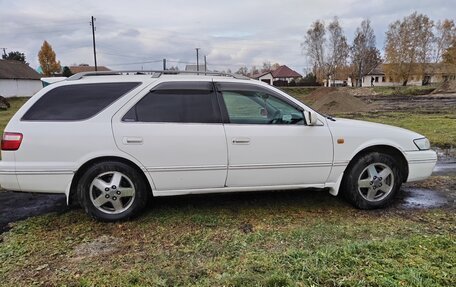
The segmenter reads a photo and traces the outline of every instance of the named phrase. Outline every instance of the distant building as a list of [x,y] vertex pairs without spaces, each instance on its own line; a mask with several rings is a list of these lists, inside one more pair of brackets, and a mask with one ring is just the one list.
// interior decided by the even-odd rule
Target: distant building
[[275,84],[282,85],[282,83],[284,83],[288,84],[293,80],[295,80],[302,77],[302,75],[286,66],[287,65],[284,65],[280,66],[276,69],[272,71],[269,71],[250,76],[250,77],[267,83],[271,85],[277,85]]
[[[451,64],[437,63],[424,64],[424,69],[421,64],[412,65],[411,70],[412,71],[407,82],[407,85],[418,86],[442,82],[448,80],[452,80],[456,79],[456,66]],[[393,77],[387,74],[387,71],[393,71],[398,68],[398,64],[379,64],[378,66],[371,70],[368,74],[361,78],[362,87],[377,86],[399,86],[404,83],[395,81],[394,81]],[[356,87],[356,82],[361,80],[357,79],[348,78],[348,85],[354,84]]]
[[[90,66],[87,64],[81,64],[77,66],[69,66],[70,71],[74,74],[82,72],[94,72],[95,70],[95,66]],[[97,71],[111,71],[110,69],[104,66],[97,66]]]
[[[198,72],[196,71],[202,72],[206,72],[206,67],[203,63],[203,65],[198,65],[198,69],[199,68],[197,71],[197,65],[189,64],[191,65],[186,65],[185,70],[185,71],[194,72]],[[209,72],[208,70],[207,72]]]
[[42,88],[42,85],[40,79],[41,75],[32,68],[23,62],[11,60],[0,60],[0,95],[4,97],[30,97]]

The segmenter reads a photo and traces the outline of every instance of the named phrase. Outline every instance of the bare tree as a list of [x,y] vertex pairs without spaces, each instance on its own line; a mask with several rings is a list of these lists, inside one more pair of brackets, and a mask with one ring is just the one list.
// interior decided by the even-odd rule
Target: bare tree
[[261,70],[262,74],[264,72],[268,72],[272,70],[272,66],[270,61],[265,61],[263,64],[263,66]]
[[376,47],[376,39],[374,31],[370,24],[370,20],[365,19],[357,29],[355,35],[352,46],[350,47],[350,51],[353,70],[352,71],[352,78],[357,78],[356,83],[357,87],[362,85],[361,79],[373,69],[381,62],[380,52]]
[[273,65],[272,63],[271,70],[275,70],[278,69],[281,65],[278,63],[274,63]]
[[328,40],[328,53],[326,65],[326,73],[327,84],[329,84],[329,78],[331,75],[334,81],[336,76],[337,71],[343,68],[346,64],[349,53],[349,47],[347,43],[347,40],[340,25],[337,17],[334,17],[333,21],[329,24],[327,29],[329,37]]
[[444,63],[456,65],[456,39],[455,39],[452,45],[445,50],[443,54],[443,61]]
[[443,54],[452,44],[456,39],[456,28],[455,24],[453,20],[446,19],[442,21],[439,20],[435,26],[435,32],[434,55],[434,59],[433,59],[435,63],[442,61]]
[[304,41],[301,45],[303,51],[309,58],[314,69],[314,74],[317,75],[317,79],[321,80],[324,76],[325,65],[324,48],[326,39],[325,36],[326,32],[324,22],[320,20],[316,20],[311,26],[306,33]]
[[259,72],[258,68],[254,65],[253,65],[250,70],[249,74],[252,76],[258,74]]
[[425,64],[429,62],[431,55],[434,38],[433,29],[434,23],[428,16],[415,12],[401,20],[403,21],[398,20],[390,24],[386,34],[385,51],[386,61],[390,64],[386,68],[386,73],[396,81],[401,81],[404,86],[408,83],[411,74],[417,74],[424,77],[424,72]]
[[248,68],[246,66],[242,66],[237,70],[236,74],[238,74],[246,76],[248,75]]

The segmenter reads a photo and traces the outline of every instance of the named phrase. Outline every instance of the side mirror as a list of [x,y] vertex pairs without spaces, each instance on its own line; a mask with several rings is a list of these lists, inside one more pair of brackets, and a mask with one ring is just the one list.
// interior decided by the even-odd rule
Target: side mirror
[[316,125],[318,121],[318,117],[316,112],[312,111],[307,111],[307,110],[303,112],[304,114],[305,119],[308,126],[312,126]]

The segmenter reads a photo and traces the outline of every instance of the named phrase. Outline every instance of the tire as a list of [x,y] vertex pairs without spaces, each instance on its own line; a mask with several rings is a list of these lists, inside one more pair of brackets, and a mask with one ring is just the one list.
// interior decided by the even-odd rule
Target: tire
[[80,179],[77,186],[79,201],[85,212],[96,220],[108,222],[126,220],[138,215],[145,208],[150,192],[150,188],[139,172],[131,166],[120,162],[110,161],[108,162],[101,162],[94,165],[87,169],[87,170]]
[[341,186],[344,198],[356,207],[360,209],[373,209],[385,207],[391,204],[399,190],[403,181],[398,162],[391,155],[376,152],[372,152],[362,156],[350,165],[344,176]]

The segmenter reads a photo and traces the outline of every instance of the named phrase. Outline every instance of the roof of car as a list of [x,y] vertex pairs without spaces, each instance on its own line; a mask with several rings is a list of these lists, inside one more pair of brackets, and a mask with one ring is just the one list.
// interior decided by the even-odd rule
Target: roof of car
[[153,79],[162,78],[176,79],[179,78],[190,78],[195,79],[219,77],[224,78],[241,79],[248,80],[250,79],[242,75],[217,72],[199,72],[177,71],[159,71],[155,70],[151,71],[132,71],[119,71],[85,72],[76,74],[72,76],[67,79],[69,81],[73,81],[92,78],[98,79],[105,78],[111,78],[115,80],[126,79],[131,79],[136,78],[144,80],[144,78],[155,78]]

